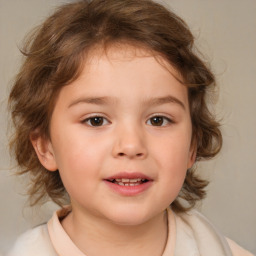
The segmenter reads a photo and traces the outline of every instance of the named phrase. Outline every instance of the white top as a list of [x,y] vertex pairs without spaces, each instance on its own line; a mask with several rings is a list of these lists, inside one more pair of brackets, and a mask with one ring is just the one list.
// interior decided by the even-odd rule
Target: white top
[[[168,238],[164,252],[162,256],[228,256],[253,256],[251,253],[245,250],[232,241],[222,236],[204,216],[198,212],[193,210],[187,213],[177,214],[168,209]],[[20,236],[12,249],[7,256],[81,256],[85,256],[73,242],[63,228],[59,219],[65,217],[69,211],[68,209],[62,209],[54,213],[54,214],[48,223],[37,227],[28,231]]]

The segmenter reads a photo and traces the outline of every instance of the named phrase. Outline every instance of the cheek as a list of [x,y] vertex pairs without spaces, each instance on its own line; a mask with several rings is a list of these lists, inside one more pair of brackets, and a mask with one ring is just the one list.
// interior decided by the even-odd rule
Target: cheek
[[71,131],[69,133],[68,129],[67,131],[57,135],[55,137],[54,149],[56,162],[62,179],[67,191],[70,186],[84,186],[84,184],[88,182],[90,186],[89,180],[93,181],[91,180],[99,179],[99,174],[101,166],[104,161],[104,157],[108,154],[107,149],[109,148],[100,137],[96,136],[88,136],[84,134],[81,130]]
[[167,193],[174,193],[172,194],[178,193],[182,186],[184,181],[191,157],[190,156],[190,136],[180,136],[176,135],[178,136],[171,137],[167,140],[163,141],[158,148],[154,150],[155,159],[157,159],[157,164],[162,173],[160,173],[159,177],[162,181],[163,186],[165,186]]
[[186,169],[191,159],[190,147],[191,145],[191,139],[189,135],[180,134],[173,134],[175,135],[164,138],[160,141],[158,141],[158,147],[151,147],[154,148],[154,154],[158,156],[160,166],[162,164],[166,166],[173,167],[177,167],[177,170]]
[[54,143],[54,147],[56,154],[56,158],[61,166],[63,161],[65,164],[78,165],[83,162],[83,163],[88,164],[100,155],[100,153],[104,148],[104,142],[99,136],[95,136],[95,134],[85,133],[83,126],[75,125],[71,125],[68,127],[60,129],[61,133],[56,132],[54,137],[55,139]]
[[183,185],[184,181],[187,171],[187,153],[184,154],[184,151],[179,151],[182,149],[177,149],[173,151],[169,151],[169,153],[164,159],[166,160],[163,162],[162,169],[162,174],[160,177],[163,188],[162,192],[163,194],[163,198],[167,198],[168,202],[168,204],[171,204],[175,199],[178,195]]
[[59,155],[57,162],[59,169],[60,175],[65,188],[71,198],[81,199],[85,194],[89,196],[94,196],[89,194],[95,185],[94,181],[99,179],[99,161],[89,152],[91,151],[83,150],[87,147],[70,149],[69,147],[69,154],[67,151],[67,155],[64,151],[61,156]]

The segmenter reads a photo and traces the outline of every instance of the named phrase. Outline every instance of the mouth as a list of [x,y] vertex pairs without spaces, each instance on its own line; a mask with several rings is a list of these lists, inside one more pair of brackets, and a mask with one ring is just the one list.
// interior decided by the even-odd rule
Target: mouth
[[154,180],[147,176],[141,173],[136,173],[122,172],[124,173],[119,173],[113,176],[104,179],[105,182],[111,190],[123,196],[135,196],[140,194],[149,189],[153,184]]
[[115,184],[122,186],[138,186],[149,181],[148,179],[140,178],[135,178],[131,179],[127,178],[117,178],[115,179],[110,179],[106,180],[108,181]]

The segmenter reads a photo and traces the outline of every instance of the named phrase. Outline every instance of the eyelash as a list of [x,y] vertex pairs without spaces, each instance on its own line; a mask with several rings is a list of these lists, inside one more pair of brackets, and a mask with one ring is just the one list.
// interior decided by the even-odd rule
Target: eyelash
[[[157,115],[153,116],[148,119],[147,118],[146,124],[149,125],[158,127],[162,127],[167,126],[174,123],[175,122],[171,119],[165,116],[161,115]],[[108,119],[100,115],[94,115],[96,116],[91,116],[81,121],[82,124],[86,124],[92,127],[99,127],[104,126],[107,124],[111,123]],[[159,119],[154,121],[160,121],[160,125],[153,125],[152,122],[155,119]],[[95,125],[91,123],[93,122],[91,121],[96,121]],[[98,125],[97,123],[98,121]]]
[[161,115],[156,115],[151,117],[147,120],[146,124],[148,124],[148,122],[151,122],[150,126],[151,124],[153,127],[154,125],[152,125],[152,121],[154,118],[158,118],[163,122],[160,125],[156,125],[155,126],[160,127],[167,126],[174,123],[175,122],[171,119],[165,116]]
[[[92,127],[100,127],[106,125],[106,122],[109,123],[111,122],[106,118],[100,115],[93,115],[95,116],[91,116],[81,121],[83,122],[80,123],[85,124],[86,124]],[[102,123],[100,121],[100,125],[92,125],[92,123],[91,123],[93,120],[93,118],[95,122],[96,118],[101,119]]]

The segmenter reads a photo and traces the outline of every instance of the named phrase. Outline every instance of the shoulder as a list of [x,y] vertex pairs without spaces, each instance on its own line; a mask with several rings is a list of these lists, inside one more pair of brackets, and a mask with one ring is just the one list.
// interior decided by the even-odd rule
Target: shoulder
[[26,232],[19,237],[16,241],[13,247],[9,253],[8,252],[7,256],[35,256],[33,255],[42,256],[55,256],[57,255],[54,249],[50,240],[48,232],[47,225],[45,224],[46,225],[41,225]]
[[193,210],[186,213],[176,214],[175,213],[177,229],[176,233],[177,237],[177,242],[182,243],[185,239],[191,243],[202,255],[221,255],[244,256],[253,256],[253,255],[236,244],[236,243],[222,235],[216,227],[203,215],[197,211]]

